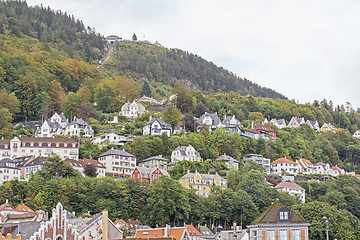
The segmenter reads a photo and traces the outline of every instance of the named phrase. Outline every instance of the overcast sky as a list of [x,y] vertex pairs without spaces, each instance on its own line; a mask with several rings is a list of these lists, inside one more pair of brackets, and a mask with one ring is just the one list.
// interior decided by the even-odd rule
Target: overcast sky
[[167,48],[179,48],[198,55],[243,77],[284,94],[290,99],[296,99],[303,103],[325,98],[337,104],[343,104],[348,101],[352,103],[354,108],[360,107],[360,90],[359,86],[360,66],[360,0],[295,0],[289,1],[281,0],[151,0],[27,0],[28,4],[49,6],[55,10],[60,9],[82,20],[86,26],[94,27],[103,36],[114,34],[129,40],[134,32],[140,40],[158,41]]

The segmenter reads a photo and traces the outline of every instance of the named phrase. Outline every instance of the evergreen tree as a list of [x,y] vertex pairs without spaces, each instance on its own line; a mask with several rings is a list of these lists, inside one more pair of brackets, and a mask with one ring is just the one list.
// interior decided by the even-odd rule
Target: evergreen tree
[[142,96],[146,96],[150,97],[152,93],[152,92],[148,83],[146,82],[148,81],[145,81],[142,88],[140,95]]

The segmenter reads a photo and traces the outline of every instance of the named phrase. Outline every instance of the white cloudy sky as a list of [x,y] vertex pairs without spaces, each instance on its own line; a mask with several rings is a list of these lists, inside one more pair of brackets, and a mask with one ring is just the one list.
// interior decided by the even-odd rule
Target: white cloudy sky
[[277,90],[291,99],[295,98],[303,103],[325,98],[339,104],[349,101],[356,107],[360,107],[360,88],[358,87],[360,70],[360,1],[356,0],[247,0],[105,0],[27,0],[28,4],[49,6],[55,10],[60,9],[82,20],[86,26],[94,27],[97,31],[106,36],[112,34],[129,39],[135,32],[139,39],[146,39],[152,42],[158,41],[167,48],[179,48],[197,54],[212,62],[261,85]]

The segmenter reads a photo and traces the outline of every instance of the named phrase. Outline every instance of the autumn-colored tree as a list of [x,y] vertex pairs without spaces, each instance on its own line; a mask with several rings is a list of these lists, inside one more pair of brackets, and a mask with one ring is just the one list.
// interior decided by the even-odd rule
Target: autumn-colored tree
[[65,94],[64,90],[61,86],[59,82],[55,80],[52,80],[49,84],[49,92],[48,92],[50,99],[51,104],[50,108],[52,113],[55,112],[61,112],[62,108],[62,102],[65,96]]
[[7,108],[13,117],[20,111],[19,106],[19,101],[14,94],[8,94],[10,93],[3,91],[5,92],[0,92],[0,108]]
[[90,117],[95,117],[97,113],[97,112],[93,105],[89,103],[81,103],[79,107],[78,107],[76,111],[76,115],[79,119],[80,118],[86,119]]
[[91,90],[86,86],[81,86],[76,93],[76,94],[79,98],[81,101],[81,103],[89,103],[91,99],[91,94],[92,96]]
[[139,90],[134,81],[128,77],[124,76],[119,76],[114,79],[112,84],[109,85],[113,85],[116,93],[122,98],[126,99],[127,101],[131,101],[135,99],[138,95],[139,94]]
[[11,114],[8,109],[4,108],[1,108],[0,111],[0,137],[8,138],[8,139],[12,137],[12,132],[13,128],[11,123],[12,119]]

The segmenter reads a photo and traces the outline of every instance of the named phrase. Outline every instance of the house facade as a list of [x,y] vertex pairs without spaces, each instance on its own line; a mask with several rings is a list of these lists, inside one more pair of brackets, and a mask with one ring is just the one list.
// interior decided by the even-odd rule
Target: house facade
[[136,167],[135,168],[131,175],[131,178],[141,180],[146,180],[150,184],[156,180],[161,176],[163,175],[168,176],[170,176],[166,170],[165,169],[161,169],[157,167],[156,168],[138,167],[140,166]]
[[305,189],[293,182],[283,182],[285,181],[281,182],[277,185],[276,184],[275,189],[280,190],[278,191],[283,191],[287,192],[291,195],[299,198],[303,204],[304,202],[305,204]]
[[285,120],[286,119],[278,119],[274,118],[272,119],[271,119],[270,123],[271,123],[275,126],[280,129],[283,128],[287,127]]
[[120,115],[125,116],[127,119],[132,120],[136,119],[137,117],[145,112],[145,107],[140,103],[133,101],[132,103],[126,102],[121,108],[121,110]]
[[209,131],[213,131],[218,127],[222,127],[221,121],[217,114],[218,113],[209,113],[205,112],[198,120],[197,122],[198,122],[199,127],[201,127],[201,125],[205,125],[209,126]]
[[93,143],[99,145],[99,146],[103,146],[107,144],[114,145],[118,146],[118,147],[122,146],[127,142],[129,142],[133,140],[133,138],[131,137],[127,137],[118,135],[114,133],[106,133],[101,135],[93,137],[92,140]]
[[308,125],[313,129],[319,132],[320,131],[320,127],[318,122],[317,120],[313,121],[307,120],[306,123]]
[[279,201],[275,201],[270,207],[257,218],[246,228],[249,233],[249,240],[265,240],[269,239],[274,240],[309,240],[308,228],[310,224],[302,218]]
[[296,128],[300,127],[301,124],[305,124],[306,123],[303,117],[299,117],[293,116],[290,121],[288,125],[288,127],[292,128]]
[[10,140],[0,140],[0,158],[15,158],[27,156],[51,156],[53,153],[59,155],[63,160],[68,158],[73,159],[78,159],[79,149],[79,144],[74,139],[70,138],[47,138],[25,137],[15,137]]
[[263,156],[255,154],[245,154],[247,155],[243,155],[242,160],[243,163],[246,163],[248,161],[253,161],[260,165],[264,167],[266,173],[269,174],[271,169],[270,164],[270,159],[266,158],[263,157]]
[[137,164],[139,167],[154,168],[167,169],[168,167],[169,159],[163,158],[162,155],[158,155],[160,156],[154,156],[141,160],[138,161]]
[[131,175],[136,166],[136,157],[133,155],[123,150],[120,150],[112,149],[102,154],[98,157],[98,161],[106,167],[106,173],[110,173],[115,177],[123,178],[127,176],[131,177]]
[[171,136],[172,133],[172,129],[171,125],[167,123],[163,120],[159,118],[152,118],[148,123],[143,126],[143,135],[161,135],[164,133],[169,136]]
[[337,130],[337,128],[331,124],[329,123],[324,123],[321,128],[320,131],[323,132],[330,132],[335,133]]
[[360,139],[360,130],[357,130],[353,135],[354,138],[356,138]]
[[82,119],[80,118],[75,118],[75,120],[68,124],[65,128],[64,133],[65,135],[82,137],[86,137],[90,138],[94,136],[94,131],[91,126]]
[[215,163],[216,162],[224,161],[226,165],[229,169],[234,168],[237,170],[238,168],[239,170],[239,161],[236,160],[230,156],[225,154],[224,152],[224,154],[215,159]]
[[279,158],[271,163],[271,173],[273,174],[282,175],[283,173],[284,172],[288,174],[292,174],[296,175],[299,171],[299,164],[288,159],[284,158]]
[[24,177],[26,181],[30,180],[30,176],[32,172],[34,174],[39,170],[41,170],[47,158],[39,156],[37,157],[25,165],[24,170],[25,174]]
[[297,162],[299,167],[299,172],[302,172],[304,174],[316,174],[316,168],[312,162],[310,160],[301,158],[302,159],[296,160],[296,164]]
[[231,116],[225,116],[224,122],[223,120],[222,124],[226,127],[241,127],[243,126],[239,120],[235,117],[235,115]]
[[199,153],[191,145],[187,146],[181,146],[181,145],[176,148],[176,149],[172,151],[171,158],[171,162],[184,161],[201,161],[201,157]]
[[209,174],[201,174],[196,171],[195,173],[190,173],[188,170],[188,173],[179,179],[180,184],[184,187],[188,189],[195,189],[197,195],[208,197],[210,195],[212,186],[217,186],[223,189],[227,188],[227,181],[216,173],[215,175]]
[[12,160],[8,158],[5,158],[0,160],[0,185],[1,185],[6,181],[14,180],[15,179],[20,180],[21,172],[20,168],[16,166],[16,165]]

